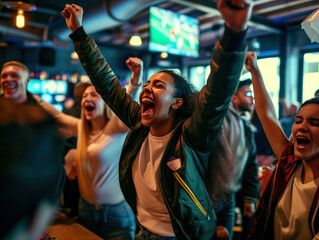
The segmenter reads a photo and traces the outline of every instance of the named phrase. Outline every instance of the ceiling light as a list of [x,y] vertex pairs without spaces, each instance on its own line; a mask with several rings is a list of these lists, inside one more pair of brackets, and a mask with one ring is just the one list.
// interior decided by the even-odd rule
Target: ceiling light
[[133,35],[130,39],[129,44],[132,46],[140,46],[142,45],[142,41],[140,36],[135,34],[136,35]]
[[24,14],[22,9],[18,9],[18,12],[16,18],[16,26],[19,28],[23,28],[25,25],[25,19]]
[[76,52],[72,52],[71,55],[71,59],[79,59],[79,58]]
[[2,4],[6,7],[10,9],[17,10],[16,22],[16,26],[19,28],[23,28],[25,25],[25,21],[24,12],[29,11],[34,11],[37,9],[36,6],[29,1],[21,2],[23,1],[4,1]]
[[166,59],[168,57],[168,53],[166,52],[162,52],[160,55],[160,56],[162,59]]
[[89,82],[89,77],[85,75],[82,75],[81,78],[80,78],[82,83],[86,83]]

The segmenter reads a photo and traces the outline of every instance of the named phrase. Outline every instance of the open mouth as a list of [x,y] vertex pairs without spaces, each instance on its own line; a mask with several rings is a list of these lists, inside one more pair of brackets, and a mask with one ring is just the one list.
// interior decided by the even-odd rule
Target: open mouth
[[300,136],[296,137],[297,144],[300,146],[308,146],[306,145],[310,144],[310,140],[308,138]]
[[143,114],[147,114],[151,112],[152,112],[153,108],[154,110],[155,104],[152,100],[147,98],[143,98],[142,101],[142,112]]
[[16,89],[17,85],[18,84],[12,83],[6,82],[8,83],[4,83],[3,85],[3,89],[6,90],[10,91],[14,89]]
[[86,103],[85,105],[85,109],[87,113],[92,113],[95,109],[95,105],[92,103]]
[[143,104],[143,112],[149,111],[150,110],[154,108],[155,106],[155,104],[154,103],[146,102],[144,103]]

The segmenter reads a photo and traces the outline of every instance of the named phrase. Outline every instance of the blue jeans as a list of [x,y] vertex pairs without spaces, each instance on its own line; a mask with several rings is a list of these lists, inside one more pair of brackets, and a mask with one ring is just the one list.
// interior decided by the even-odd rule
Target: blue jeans
[[126,201],[121,202],[117,204],[111,205],[94,205],[89,203],[81,198],[80,201],[80,205],[78,222],[85,227],[104,239],[121,240],[129,240],[133,239],[135,234],[136,228],[135,217],[130,207]]
[[235,220],[235,202],[236,204],[235,197],[235,193],[230,193],[229,197],[216,208],[214,209],[217,217],[217,226],[223,226],[228,230],[229,234],[229,239],[232,239],[233,235],[233,231]]
[[151,232],[147,229],[140,225],[140,229],[139,233],[135,236],[134,240],[150,240],[148,239],[157,240],[176,240],[176,237],[167,237],[161,236],[157,234]]

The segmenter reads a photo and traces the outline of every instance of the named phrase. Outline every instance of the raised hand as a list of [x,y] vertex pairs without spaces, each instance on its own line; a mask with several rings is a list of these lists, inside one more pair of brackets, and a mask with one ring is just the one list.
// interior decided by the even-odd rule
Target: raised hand
[[250,72],[254,71],[258,69],[256,54],[255,52],[247,52],[246,55],[245,61],[245,65],[246,69]]
[[69,29],[73,32],[77,29],[82,26],[83,10],[83,8],[75,4],[69,5],[70,4],[66,4],[66,5],[63,11],[62,10],[62,15],[65,17],[66,23]]
[[141,83],[143,72],[143,61],[140,59],[136,57],[131,57],[126,60],[126,63],[128,67],[132,73],[131,83],[134,85],[139,85],[140,81]]
[[250,19],[253,5],[253,1],[251,0],[219,0],[218,4],[217,6],[224,20],[227,27],[236,32],[239,32],[244,30],[247,29],[248,25],[248,20]]

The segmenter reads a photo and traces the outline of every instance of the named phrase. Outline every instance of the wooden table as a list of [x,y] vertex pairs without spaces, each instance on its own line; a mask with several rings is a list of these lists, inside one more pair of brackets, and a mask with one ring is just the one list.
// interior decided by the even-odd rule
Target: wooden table
[[45,232],[50,236],[50,237],[55,238],[58,240],[103,240],[103,239],[81,225],[77,223],[73,220],[69,218],[64,214],[59,212],[50,226],[49,225]]

